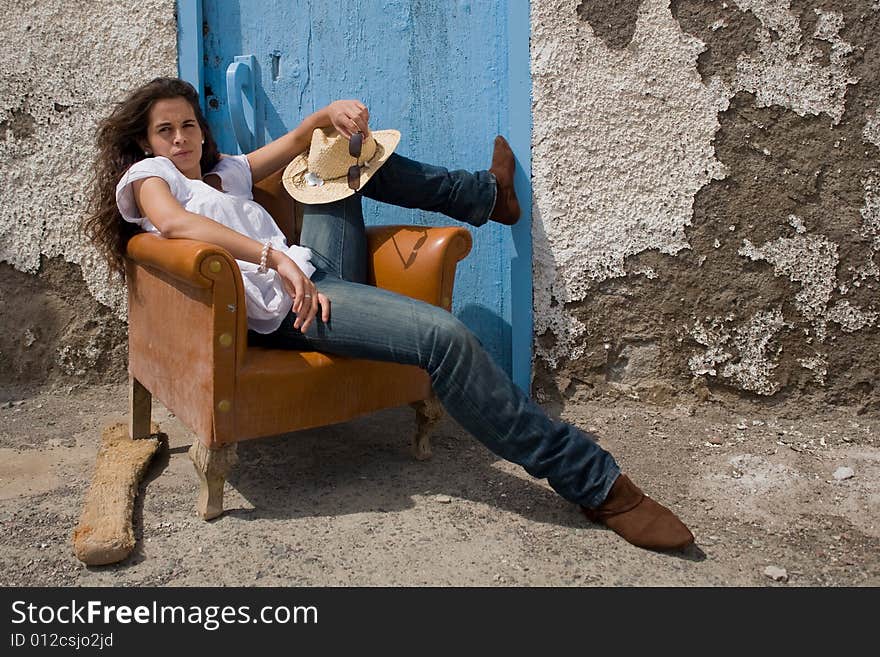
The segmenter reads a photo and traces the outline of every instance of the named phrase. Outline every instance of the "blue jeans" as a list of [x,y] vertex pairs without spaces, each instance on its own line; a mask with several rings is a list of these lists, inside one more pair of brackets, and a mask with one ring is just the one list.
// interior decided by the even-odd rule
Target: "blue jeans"
[[[331,320],[324,324],[318,315],[305,334],[293,328],[293,316],[286,318],[281,327],[270,335],[251,334],[252,343],[279,348],[320,351],[345,356],[417,365],[429,373],[433,388],[447,413],[495,454],[518,464],[535,477],[546,478],[555,491],[568,500],[591,508],[600,505],[620,472],[614,458],[584,432],[569,424],[552,419],[522,392],[494,362],[465,324],[441,308],[365,284],[367,267],[365,230],[359,193],[341,201],[305,207],[300,243],[314,250],[312,262],[318,268],[311,278],[318,290],[331,300]],[[437,211],[474,225],[484,225],[495,203],[495,178],[488,172],[452,171],[420,163],[394,154],[360,191],[366,197],[400,206]]]

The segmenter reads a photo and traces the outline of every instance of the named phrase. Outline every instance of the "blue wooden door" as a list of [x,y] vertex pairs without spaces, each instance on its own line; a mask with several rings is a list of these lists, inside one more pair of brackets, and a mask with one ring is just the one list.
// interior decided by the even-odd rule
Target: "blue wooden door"
[[[510,9],[506,1],[426,0],[214,0],[183,2],[182,12],[201,13],[201,70],[194,72],[203,88],[203,100],[209,121],[223,152],[239,152],[230,121],[226,82],[227,69],[236,56],[254,55],[259,83],[255,85],[256,137],[262,144],[294,128],[303,117],[338,98],[358,98],[369,107],[373,129],[397,128],[403,133],[398,153],[451,168],[485,169],[489,166],[494,135],[506,134],[515,145],[525,139],[526,151],[517,153],[521,165],[528,160],[528,122],[518,121],[526,128],[511,136]],[[496,361],[527,389],[531,354],[531,286],[530,247],[527,216],[513,229],[491,222],[479,230],[437,214],[393,207],[364,199],[366,224],[465,225],[473,231],[474,248],[470,256],[459,265],[452,311],[475,332]],[[181,36],[181,71],[185,70],[184,53],[193,51],[192,36]],[[511,0],[521,19],[524,11],[527,26],[528,2]],[[514,59],[528,56],[527,30]],[[181,13],[181,30],[186,30],[185,13]],[[528,105],[518,111],[530,115]],[[524,190],[528,207],[527,183]]]

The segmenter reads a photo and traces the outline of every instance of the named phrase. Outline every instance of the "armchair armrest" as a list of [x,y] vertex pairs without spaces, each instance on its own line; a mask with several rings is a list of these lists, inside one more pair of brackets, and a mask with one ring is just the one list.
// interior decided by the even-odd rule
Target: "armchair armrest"
[[372,284],[450,310],[457,263],[471,251],[472,237],[467,229],[460,227],[426,227],[406,225],[389,225],[367,227],[368,253],[368,281]]
[[187,284],[203,288],[213,286],[213,281],[202,274],[202,265],[209,256],[217,256],[222,259],[234,261],[226,250],[216,245],[189,239],[167,239],[152,233],[138,233],[129,240],[127,248],[127,257],[139,265],[153,267]]
[[129,373],[172,410],[210,446],[232,440],[235,374],[247,348],[247,330],[245,300],[242,278],[235,259],[224,249],[215,245],[185,239],[167,239],[154,234],[138,234],[130,239],[127,247],[126,278],[128,289],[129,339]]

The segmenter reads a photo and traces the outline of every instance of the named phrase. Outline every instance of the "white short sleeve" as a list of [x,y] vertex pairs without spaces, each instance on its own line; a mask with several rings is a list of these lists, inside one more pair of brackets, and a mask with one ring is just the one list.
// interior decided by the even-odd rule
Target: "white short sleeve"
[[147,229],[148,220],[142,216],[135,200],[132,188],[132,183],[150,177],[159,177],[167,182],[173,196],[183,205],[188,201],[191,194],[189,188],[182,179],[183,175],[169,159],[160,156],[142,160],[131,166],[122,177],[117,185],[116,192],[116,202],[121,215],[127,222],[136,223]]
[[252,201],[252,173],[246,155],[224,155],[210,173],[218,175],[221,180],[223,191],[232,195]]

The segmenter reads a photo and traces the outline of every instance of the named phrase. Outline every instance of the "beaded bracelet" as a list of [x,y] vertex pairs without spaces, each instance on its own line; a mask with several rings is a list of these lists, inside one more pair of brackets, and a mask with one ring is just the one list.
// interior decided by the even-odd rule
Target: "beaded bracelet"
[[260,264],[258,269],[259,273],[267,273],[267,260],[269,252],[272,249],[271,242],[267,240],[263,246],[261,251]]

